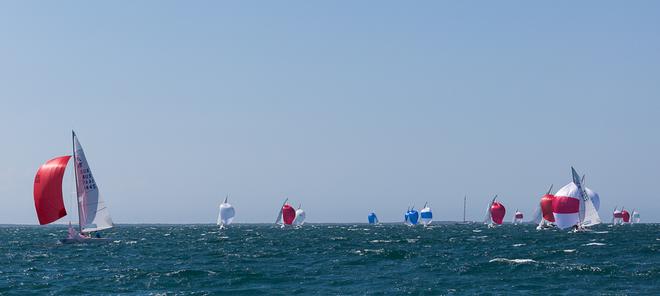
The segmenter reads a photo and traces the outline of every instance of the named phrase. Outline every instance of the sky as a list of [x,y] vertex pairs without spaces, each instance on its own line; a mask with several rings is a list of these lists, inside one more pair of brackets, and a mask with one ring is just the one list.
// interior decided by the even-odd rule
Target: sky
[[[215,223],[220,202],[227,193],[237,212],[236,222],[273,222],[285,196],[304,207],[309,222],[366,222],[368,212],[375,211],[382,222],[401,222],[406,208],[431,203],[436,220],[462,220],[463,195],[468,195],[467,220],[483,220],[488,201],[496,193],[507,209],[506,222],[517,208],[530,216],[551,183],[557,189],[571,181],[571,165],[586,176],[587,186],[600,193],[602,219],[609,221],[614,207],[638,208],[645,222],[660,222],[658,195],[660,137],[660,3],[656,1],[237,1],[66,1],[62,2],[2,1],[0,9],[0,223],[38,224],[31,191],[37,168],[50,158],[71,153],[71,129],[77,132],[99,188],[116,223]],[[60,222],[76,221],[74,207],[68,210],[74,215]]]

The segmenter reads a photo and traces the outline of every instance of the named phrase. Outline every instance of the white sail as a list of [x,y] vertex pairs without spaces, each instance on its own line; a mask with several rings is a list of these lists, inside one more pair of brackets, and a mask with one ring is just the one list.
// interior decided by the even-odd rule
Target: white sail
[[[598,212],[591,199],[592,196],[596,196],[595,192],[590,196],[584,188],[581,181],[585,178],[580,178],[574,168],[571,168],[572,170],[573,183],[576,185],[580,197],[580,225],[586,227],[596,225],[601,223],[601,220],[599,216]],[[600,204],[599,196],[598,198],[598,204]]]
[[220,225],[227,225],[231,224],[235,216],[235,210],[233,206],[232,205],[228,203],[228,198],[227,196],[225,200],[219,207],[219,212],[217,224]]
[[75,163],[75,168],[77,179],[77,198],[79,210],[79,222],[83,233],[107,229],[113,227],[113,223],[108,209],[105,203],[101,197],[97,186],[87,161],[83,150],[74,132],[73,136],[74,140]]
[[295,225],[303,225],[305,220],[306,216],[305,212],[300,207],[296,210],[295,215],[296,213],[293,223]]
[[492,223],[491,214],[491,208],[493,204],[497,197],[497,195],[495,195],[491,201],[488,205],[488,206],[486,210],[486,215],[483,223],[486,224]]
[[539,202],[539,204],[536,208],[531,220],[529,221],[532,223],[537,224],[541,223],[543,219],[542,210],[540,204]]

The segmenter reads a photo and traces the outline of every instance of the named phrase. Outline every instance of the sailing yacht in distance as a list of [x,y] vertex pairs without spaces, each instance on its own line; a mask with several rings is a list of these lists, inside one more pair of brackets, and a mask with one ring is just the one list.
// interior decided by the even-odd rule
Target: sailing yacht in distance
[[378,224],[379,222],[377,215],[373,212],[371,212],[368,216],[368,223],[371,224]]
[[289,204],[288,203],[288,198],[286,198],[278,214],[275,224],[281,225],[281,229],[287,226],[288,225],[292,225],[296,216],[296,210]]
[[420,219],[424,227],[426,227],[431,224],[433,220],[433,216],[432,211],[430,207],[428,207],[428,201],[424,206],[422,210],[420,212]]
[[[69,243],[107,241],[100,238],[99,231],[114,227],[109,211],[99,193],[97,185],[76,134],[72,131],[73,152],[76,189],[76,201],[78,209],[78,231],[74,230],[69,222],[69,234],[67,238],[59,240],[63,243]],[[62,184],[65,170],[71,156],[66,155],[54,158],[48,161],[39,168],[35,177],[33,192],[36,212],[41,225],[52,223],[67,215],[62,194]],[[96,239],[91,236],[91,232],[97,232]]]
[[227,195],[224,201],[219,207],[219,211],[217,223],[220,227],[222,229],[226,228],[227,226],[231,224],[235,216],[235,211],[234,207],[230,204],[228,203],[228,199],[229,195]]
[[295,217],[293,223],[294,225],[298,226],[302,226],[306,217],[306,215],[303,209],[301,209],[301,203],[298,208],[295,212]]
[[523,213],[516,209],[516,211],[513,218],[513,224],[521,224],[523,220]]
[[597,211],[591,199],[584,189],[580,178],[575,169],[571,166],[573,181],[560,189],[555,195],[553,202],[553,212],[557,227],[563,229],[572,227],[576,230],[583,230],[587,227],[600,224],[601,221]]
[[495,195],[489,204],[484,222],[484,224],[488,224],[489,229],[496,226],[494,225],[502,225],[503,221],[506,211],[504,205],[496,201],[498,195]]
[[408,209],[405,214],[404,219],[404,224],[408,225],[409,226],[414,226],[418,224],[419,220],[419,213],[418,211],[414,209],[414,205],[413,207]]

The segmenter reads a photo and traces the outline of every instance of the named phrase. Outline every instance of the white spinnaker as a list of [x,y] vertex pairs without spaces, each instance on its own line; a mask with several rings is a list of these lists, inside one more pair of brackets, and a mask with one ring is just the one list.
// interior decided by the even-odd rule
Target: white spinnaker
[[306,216],[305,212],[301,209],[300,208],[296,210],[296,215],[293,222],[294,225],[303,225],[305,220]]
[[83,149],[74,133],[75,164],[74,162],[77,178],[77,188],[79,212],[79,219],[82,232],[91,232],[111,228],[114,226],[108,209],[100,195],[95,181],[87,161]]
[[227,225],[231,224],[235,216],[235,210],[233,206],[227,202],[227,197],[224,202],[219,206],[219,212],[217,224],[220,225]]

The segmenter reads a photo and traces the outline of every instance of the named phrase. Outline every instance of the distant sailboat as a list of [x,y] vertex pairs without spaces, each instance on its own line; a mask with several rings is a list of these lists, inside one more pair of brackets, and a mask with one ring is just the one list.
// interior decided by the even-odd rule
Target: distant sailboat
[[622,225],[623,223],[627,224],[630,223],[630,213],[626,210],[622,208],[621,215],[622,216],[621,221],[622,219]]
[[373,212],[371,212],[368,216],[368,223],[371,224],[377,224],[379,223],[377,215]]
[[516,209],[513,220],[513,224],[519,224],[523,222],[523,213]]
[[433,216],[432,211],[430,207],[428,207],[428,202],[426,202],[423,208],[420,212],[420,219],[422,223],[425,227],[431,224],[433,220]]
[[405,224],[409,226],[413,226],[418,224],[419,220],[419,212],[412,207],[413,208],[409,208],[405,215]]
[[553,202],[553,214],[555,218],[555,223],[559,229],[564,229],[574,227],[577,229],[581,229],[601,223],[600,217],[589,196],[585,191],[578,174],[573,167],[571,168],[573,181],[560,189],[555,195]]
[[228,202],[228,195],[227,195],[224,201],[219,207],[219,213],[217,223],[217,225],[219,225],[221,229],[225,228],[230,224],[231,224],[235,216],[235,211],[234,207],[230,204]]
[[617,209],[617,207],[615,207],[613,211],[612,218],[612,224],[614,225],[621,224],[622,222],[622,211]]
[[465,194],[464,199],[463,215],[463,224],[467,223],[466,222],[466,201],[467,197]]
[[[67,238],[60,241],[64,243],[73,243],[89,241],[107,241],[100,238],[97,231],[108,229],[114,226],[108,210],[100,194],[94,178],[90,169],[83,150],[74,131],[72,132],[74,168],[79,221],[77,231],[69,224],[69,234]],[[33,192],[36,212],[41,225],[51,223],[67,215],[63,200],[62,187],[63,176],[68,162],[71,156],[62,156],[50,160],[39,168],[35,177]],[[91,232],[97,232],[97,237],[92,239]]]
[[495,226],[493,225],[502,225],[503,221],[506,211],[505,207],[500,203],[496,201],[498,195],[495,195],[489,204],[487,210],[486,216],[484,220],[484,224],[488,224],[490,228]]
[[281,225],[283,228],[287,225],[292,225],[296,215],[296,210],[287,203],[288,201],[288,197],[284,202],[279,212],[275,223]]
[[633,210],[632,214],[631,223],[634,224],[640,223],[640,215],[638,211],[637,210]]
[[302,226],[306,217],[305,211],[301,209],[301,205],[300,204],[298,208],[295,212],[295,217],[293,223],[294,225],[298,226]]

